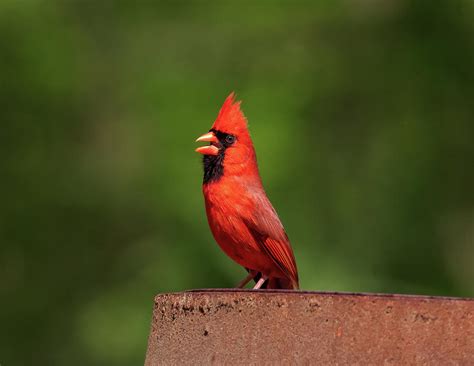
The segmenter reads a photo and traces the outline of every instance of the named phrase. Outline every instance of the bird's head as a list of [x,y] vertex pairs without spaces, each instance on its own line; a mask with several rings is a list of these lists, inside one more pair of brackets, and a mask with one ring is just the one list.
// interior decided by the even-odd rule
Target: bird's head
[[209,145],[200,147],[195,150],[204,156],[205,169],[207,163],[220,163],[223,171],[224,164],[229,173],[241,174],[243,169],[247,168],[251,165],[256,165],[255,153],[252,141],[247,126],[247,120],[242,112],[240,108],[240,102],[235,101],[234,93],[231,93],[226,99],[212,127],[209,132],[203,135],[196,140],[198,142],[209,142]]

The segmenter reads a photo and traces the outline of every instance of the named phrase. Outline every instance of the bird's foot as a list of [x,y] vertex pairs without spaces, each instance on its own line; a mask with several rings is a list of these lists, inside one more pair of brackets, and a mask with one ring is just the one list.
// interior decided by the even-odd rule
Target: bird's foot
[[263,285],[267,279],[267,277],[264,277],[262,274],[262,277],[261,277],[253,288],[254,290],[256,289],[260,289]]

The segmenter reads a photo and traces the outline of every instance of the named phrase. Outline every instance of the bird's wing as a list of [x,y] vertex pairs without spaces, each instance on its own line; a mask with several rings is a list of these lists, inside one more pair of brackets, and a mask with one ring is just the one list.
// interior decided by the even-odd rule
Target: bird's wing
[[265,196],[265,200],[260,200],[254,208],[254,212],[251,218],[247,218],[246,223],[252,235],[262,251],[267,254],[283,273],[298,286],[298,274],[294,255],[289,240],[277,215],[269,200]]

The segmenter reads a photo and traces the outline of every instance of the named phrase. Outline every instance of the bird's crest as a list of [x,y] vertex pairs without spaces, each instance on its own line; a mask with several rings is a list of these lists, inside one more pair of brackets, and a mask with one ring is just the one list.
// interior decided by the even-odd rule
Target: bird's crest
[[247,120],[240,108],[241,101],[235,101],[235,94],[233,91],[225,100],[214,123],[212,129],[228,133],[234,134],[238,134],[243,132],[247,132]]

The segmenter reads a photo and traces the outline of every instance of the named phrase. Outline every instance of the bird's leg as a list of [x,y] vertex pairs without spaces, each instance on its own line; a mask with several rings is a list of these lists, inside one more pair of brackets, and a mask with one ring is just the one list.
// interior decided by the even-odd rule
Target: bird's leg
[[256,273],[255,271],[249,270],[248,270],[249,272],[247,276],[241,281],[240,281],[236,287],[237,288],[242,288],[246,286],[250,280],[251,280],[255,277]]
[[260,289],[267,279],[267,278],[263,276],[263,273],[261,277],[253,288],[254,289]]

